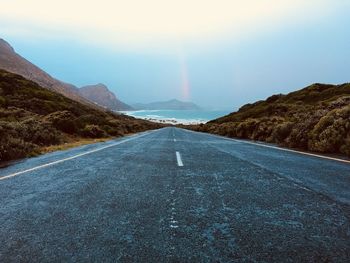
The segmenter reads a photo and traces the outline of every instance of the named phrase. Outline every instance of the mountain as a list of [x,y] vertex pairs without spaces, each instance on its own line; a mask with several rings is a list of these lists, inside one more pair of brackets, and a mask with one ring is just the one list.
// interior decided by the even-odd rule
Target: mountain
[[141,110],[200,110],[200,107],[195,104],[191,102],[185,102],[174,99],[173,100],[158,102],[149,103],[145,104],[141,103],[134,104],[132,105],[134,109]]
[[0,68],[13,73],[18,74],[24,77],[37,83],[41,86],[55,91],[60,93],[70,98],[80,102],[87,103],[91,104],[80,96],[78,88],[73,85],[63,82],[54,78],[44,71],[21,56],[17,54],[11,45],[4,40],[0,38]]
[[114,93],[109,90],[104,84],[95,84],[97,85],[93,85],[85,86],[79,89],[79,94],[83,97],[99,105],[107,108],[111,110],[122,111],[132,110],[134,109],[130,106],[117,99],[117,98]]
[[338,153],[350,156],[350,83],[340,85],[314,84],[303,89],[284,95],[280,94],[271,96],[265,100],[245,105],[237,111],[203,125],[188,127],[198,131],[208,132],[226,136],[269,142],[278,144],[287,147],[324,153]]
[[53,145],[64,145],[71,142],[80,142],[90,138],[115,137],[161,127],[161,125],[143,120],[136,119],[125,115],[118,114],[98,108],[91,107],[85,104],[78,102],[49,89],[41,87],[36,83],[21,76],[4,70],[0,70],[0,162],[8,160],[21,158],[42,152],[43,148]]

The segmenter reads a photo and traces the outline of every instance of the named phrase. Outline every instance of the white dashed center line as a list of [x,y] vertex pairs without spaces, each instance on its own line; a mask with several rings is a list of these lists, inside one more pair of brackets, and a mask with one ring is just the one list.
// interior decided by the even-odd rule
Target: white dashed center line
[[177,163],[179,167],[180,167],[184,166],[182,161],[180,153],[177,151],[176,152]]

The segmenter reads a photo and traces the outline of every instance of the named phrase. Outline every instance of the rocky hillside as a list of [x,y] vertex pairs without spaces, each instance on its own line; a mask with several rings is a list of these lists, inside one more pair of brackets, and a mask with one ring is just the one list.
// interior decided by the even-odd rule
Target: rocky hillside
[[174,99],[172,100],[159,102],[147,103],[148,104],[139,103],[132,105],[135,109],[140,110],[200,110],[200,107],[195,104],[191,102],[185,102]]
[[117,98],[114,93],[109,90],[104,84],[95,84],[97,85],[93,85],[85,86],[79,89],[79,91],[80,95],[89,100],[103,107],[105,107],[111,110],[120,111],[134,110],[133,109],[133,108],[118,99]]
[[315,84],[301,90],[284,95],[274,95],[265,100],[245,105],[237,111],[203,125],[193,126],[191,128],[198,131],[208,132],[226,136],[276,143],[283,146],[324,153],[338,153],[350,156],[350,84],[337,85]]
[[62,94],[72,99],[85,103],[88,103],[85,99],[80,96],[78,88],[73,85],[60,81],[54,78],[41,69],[24,58],[15,52],[15,51],[9,43],[2,39],[0,39],[0,68],[13,73],[18,74],[24,77],[37,83],[42,87],[50,89]]
[[160,125],[146,121],[97,109],[70,99],[54,91],[39,86],[38,84],[19,75],[2,70],[0,70],[0,162],[8,160],[16,159],[40,153],[42,148],[47,146],[63,144],[67,142],[82,140],[84,138],[117,137],[123,135],[161,127]]

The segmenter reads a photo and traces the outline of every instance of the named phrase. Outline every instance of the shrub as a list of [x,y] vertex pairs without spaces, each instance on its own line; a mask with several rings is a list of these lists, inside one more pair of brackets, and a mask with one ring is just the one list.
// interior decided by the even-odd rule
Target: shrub
[[79,116],[77,119],[78,125],[81,127],[85,127],[87,125],[91,124],[100,125],[106,123],[106,120],[105,120],[101,117],[97,115],[90,114],[86,114],[86,115]]
[[344,144],[340,147],[340,152],[348,156],[349,158],[350,156],[350,134],[349,137],[348,137],[344,140]]
[[265,141],[269,138],[270,138],[274,127],[276,124],[275,125],[275,120],[271,119],[272,120],[266,119],[259,121],[250,138],[256,140],[260,140]]
[[77,132],[77,124],[76,124],[74,115],[69,111],[64,110],[66,111],[58,111],[50,114],[45,117],[45,121],[51,122],[54,127],[59,130],[69,134],[73,134]]
[[42,146],[46,146],[59,144],[63,139],[61,133],[53,127],[47,122],[42,121],[33,119],[28,119],[22,122],[23,126],[24,124],[25,129],[21,131],[21,136],[25,141],[33,143]]
[[108,135],[115,136],[122,136],[124,134],[120,128],[116,127],[112,127],[108,125],[104,125],[102,128]]
[[228,136],[258,140],[277,143],[289,147],[322,152],[342,153],[350,155],[350,83],[340,85],[335,85],[315,84],[301,90],[290,93],[286,95],[274,95],[268,98],[264,101],[260,101],[242,106],[237,112],[234,112],[203,125],[192,126],[191,129]]
[[33,152],[36,148],[34,144],[26,142],[23,139],[19,138],[15,138],[8,136],[4,136],[0,141],[0,161],[6,161],[14,159],[22,158],[28,156],[28,154]]
[[314,129],[310,133],[310,137],[309,146],[310,150],[322,152],[345,152],[344,145],[346,145],[346,140],[350,133],[350,106],[339,109],[330,112],[325,116],[321,118],[319,122],[315,125]]
[[267,98],[266,101],[266,102],[271,103],[276,101],[280,98],[284,96],[281,94],[276,94],[278,95],[273,95]]
[[15,159],[27,156],[41,147],[61,143],[67,138],[67,134],[73,135],[70,138],[77,139],[81,135],[94,138],[103,137],[109,134],[115,136],[121,135],[125,132],[134,132],[143,131],[152,128],[159,128],[160,125],[117,114],[86,105],[80,103],[51,90],[41,87],[36,83],[26,79],[21,76],[0,69],[0,160],[4,160]]
[[295,123],[289,122],[283,122],[285,123],[278,124],[274,129],[271,135],[271,141],[276,143],[283,144],[285,140],[290,134],[293,128],[294,124]]
[[238,137],[248,139],[248,138],[252,138],[252,135],[255,130],[259,124],[259,121],[255,119],[247,119],[247,120],[238,124],[236,129],[236,133]]
[[101,130],[99,126],[95,125],[86,125],[82,131],[81,132],[82,136],[86,137],[95,138],[100,138],[105,137],[107,136],[105,132],[106,131]]
[[4,97],[0,96],[0,106],[5,106],[6,104],[6,99]]

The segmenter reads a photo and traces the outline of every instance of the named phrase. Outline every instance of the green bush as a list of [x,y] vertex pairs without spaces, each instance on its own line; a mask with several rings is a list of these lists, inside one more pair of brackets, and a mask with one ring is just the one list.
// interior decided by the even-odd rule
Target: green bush
[[19,138],[15,138],[8,136],[6,136],[1,138],[0,143],[0,161],[5,161],[22,158],[28,156],[29,153],[33,153],[36,148],[34,144],[26,142],[23,139]]
[[43,146],[55,145],[60,143],[64,140],[60,132],[48,123],[43,121],[32,119],[28,119],[24,121],[23,120],[22,124],[25,125],[25,130],[21,131],[21,136],[25,141],[33,143],[38,145]]
[[82,136],[86,137],[95,138],[99,138],[106,137],[107,135],[99,126],[95,125],[86,125],[82,131],[81,132]]
[[113,136],[119,137],[120,136],[124,135],[124,134],[121,128],[116,127],[112,127],[108,125],[104,125],[102,128],[108,135]]
[[332,85],[314,84],[304,89],[285,95],[273,95],[266,100],[244,105],[238,111],[203,125],[191,126],[191,129],[233,137],[257,140],[275,143],[289,147],[320,152],[350,154],[350,84],[345,84],[336,86]]
[[287,122],[283,122],[285,123],[278,124],[274,129],[271,135],[271,142],[282,144],[286,141],[285,140],[290,134],[293,128],[294,124],[295,123]]
[[346,152],[346,149],[344,149],[344,145],[347,145],[346,141],[349,136],[350,132],[350,106],[347,106],[340,109],[334,110],[330,112],[325,116],[321,118],[314,128],[310,133],[309,149],[314,151],[323,152]]
[[42,123],[41,121],[33,119],[29,119],[22,122],[8,122],[0,121],[0,136],[3,137],[7,136],[15,138],[19,138],[27,142],[43,146],[46,146],[60,143],[62,138],[61,134],[47,123]]
[[61,143],[67,141],[68,137],[74,139],[79,140],[81,135],[87,137],[98,138],[110,135],[115,136],[119,136],[126,133],[137,132],[162,127],[160,125],[129,117],[108,112],[98,108],[89,106],[73,100],[51,90],[41,87],[36,83],[26,79],[20,76],[0,69],[0,161],[21,158],[29,155],[42,147]]
[[266,119],[264,119],[260,121],[253,132],[250,138],[250,139],[257,140],[267,140],[270,138],[274,128],[275,124],[275,120],[271,119],[272,120]]
[[109,123],[106,120],[97,115],[98,116],[91,114],[88,114],[80,116],[77,119],[79,126],[84,127],[87,125],[96,124],[94,125],[99,125]]
[[342,153],[348,156],[349,158],[350,156],[350,135],[344,140],[344,144],[340,147],[340,153]]
[[2,96],[0,96],[0,107],[3,106],[7,105],[6,104],[6,99]]
[[59,111],[52,113],[45,117],[45,120],[52,123],[52,124],[56,129],[64,132],[69,134],[73,134],[77,132],[77,125],[75,120],[75,116],[70,112],[66,110],[64,111]]

